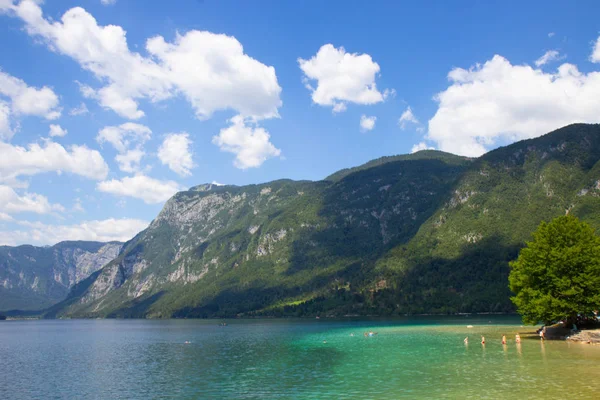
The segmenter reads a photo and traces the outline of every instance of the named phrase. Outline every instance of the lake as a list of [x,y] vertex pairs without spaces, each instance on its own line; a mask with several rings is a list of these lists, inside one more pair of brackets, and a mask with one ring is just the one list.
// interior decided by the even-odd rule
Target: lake
[[[0,322],[0,391],[2,399],[196,399],[203,398],[310,399],[487,398],[491,399],[536,398],[600,398],[600,346],[561,342],[543,342],[533,337],[524,337],[521,346],[515,345],[514,334],[534,331],[534,327],[521,327],[519,318],[487,317],[431,317],[378,320],[229,320],[227,326],[220,326],[217,320],[53,320]],[[364,337],[363,333],[370,330],[378,332],[374,337]],[[507,334],[508,344],[501,346],[501,334]],[[486,335],[486,346],[480,345],[480,335]],[[470,342],[466,347],[462,340],[469,335]]]

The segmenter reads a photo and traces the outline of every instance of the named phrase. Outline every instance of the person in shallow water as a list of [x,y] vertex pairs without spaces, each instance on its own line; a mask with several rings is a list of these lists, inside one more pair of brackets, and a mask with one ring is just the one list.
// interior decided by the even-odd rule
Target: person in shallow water
[[521,339],[519,334],[518,332],[515,336],[516,343],[521,343]]
[[464,344],[468,344],[468,337],[465,337],[464,341],[463,339]]
[[506,337],[504,334],[502,337],[502,344],[505,345],[506,345],[507,341],[506,343]]
[[481,336],[481,344],[484,345],[485,345],[485,340],[484,336]]

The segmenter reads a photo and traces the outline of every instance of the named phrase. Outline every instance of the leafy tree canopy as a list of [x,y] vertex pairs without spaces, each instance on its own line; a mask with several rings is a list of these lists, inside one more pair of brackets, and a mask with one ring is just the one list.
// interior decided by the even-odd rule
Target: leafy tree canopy
[[509,277],[510,289],[516,294],[511,299],[517,307],[525,322],[534,324],[540,321],[547,323],[563,319],[571,320],[579,313],[588,313],[600,306],[600,237],[596,236],[593,229],[586,223],[571,215],[557,217],[549,223],[542,222],[534,233],[533,238],[520,252],[517,260],[510,263],[511,271]]

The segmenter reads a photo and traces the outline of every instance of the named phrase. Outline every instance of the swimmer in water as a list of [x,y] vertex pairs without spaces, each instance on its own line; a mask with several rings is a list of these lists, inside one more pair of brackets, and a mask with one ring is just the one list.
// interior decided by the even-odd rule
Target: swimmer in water
[[463,340],[464,344],[468,344],[468,337],[465,337],[464,342]]
[[507,341],[506,343],[506,337],[504,334],[502,337],[502,344],[505,345],[506,345]]
[[481,344],[484,345],[485,345],[485,340],[484,336],[481,336]]
[[521,343],[521,339],[519,334],[518,332],[515,336],[516,343]]

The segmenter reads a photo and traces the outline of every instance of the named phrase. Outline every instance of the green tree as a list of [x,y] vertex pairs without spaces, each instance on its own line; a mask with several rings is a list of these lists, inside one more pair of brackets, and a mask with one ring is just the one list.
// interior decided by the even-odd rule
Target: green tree
[[586,223],[571,215],[557,217],[549,223],[542,222],[533,235],[533,239],[520,252],[517,260],[510,263],[511,271],[509,277],[510,289],[516,294],[511,299],[517,307],[525,322],[534,324],[542,320],[545,324],[566,318],[571,324],[578,313],[588,313],[597,308],[600,303],[600,237],[596,236],[593,229]]

